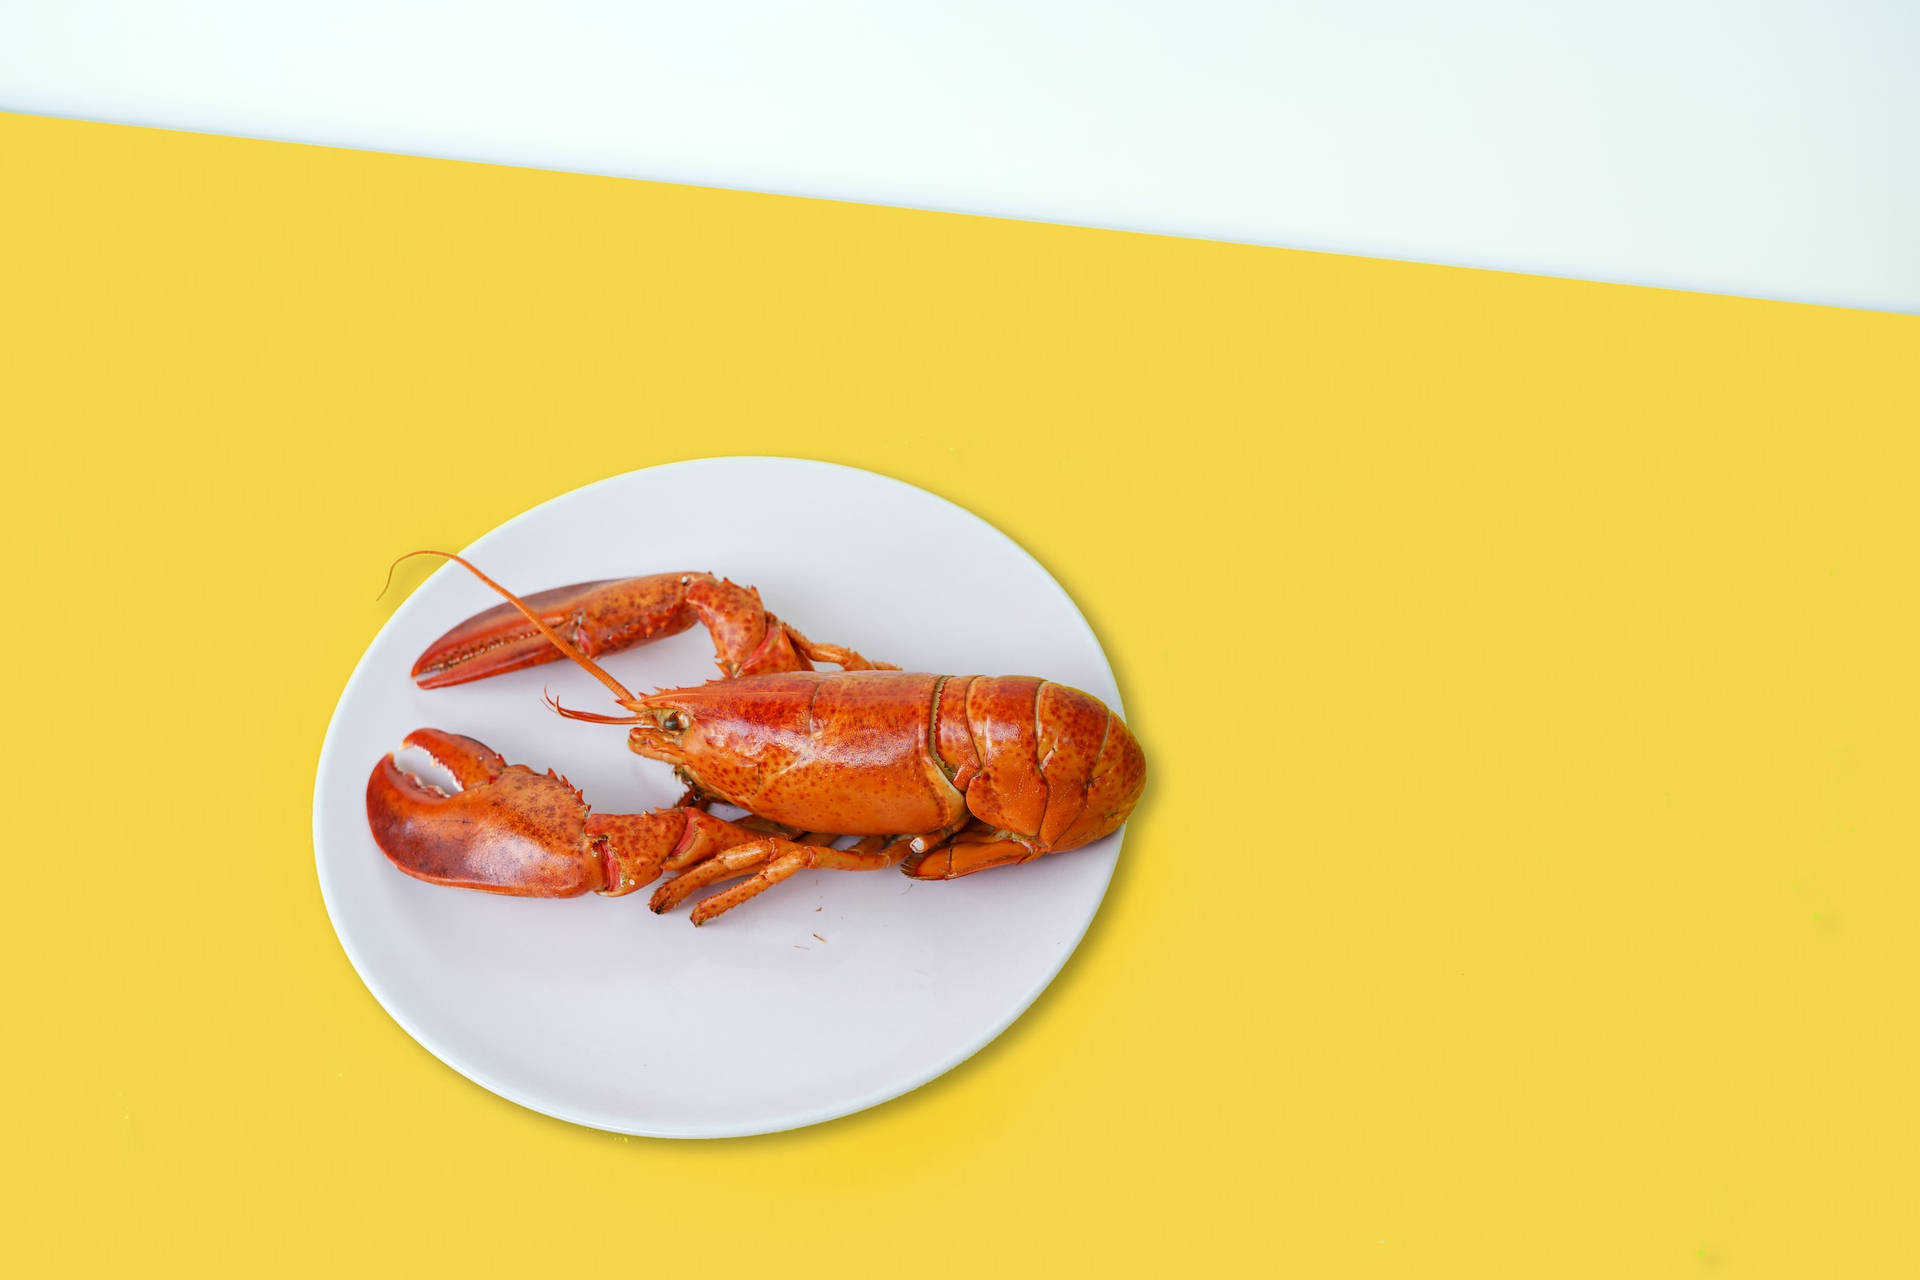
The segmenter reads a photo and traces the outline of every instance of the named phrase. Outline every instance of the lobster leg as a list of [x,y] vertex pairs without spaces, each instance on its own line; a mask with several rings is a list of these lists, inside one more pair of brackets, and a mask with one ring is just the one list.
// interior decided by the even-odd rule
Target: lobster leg
[[816,643],[809,640],[795,628],[787,624],[785,628],[790,644],[809,662],[824,662],[836,665],[847,671],[868,670],[895,670],[899,669],[889,664],[872,662],[853,650],[840,646]]
[[[534,593],[519,602],[588,659],[683,632],[699,621],[712,636],[720,669],[726,677],[813,669],[812,660],[837,663],[853,670],[883,667],[839,646],[817,645],[764,609],[757,591],[702,573],[668,573],[635,578],[600,580]],[[566,655],[509,598],[508,602],[471,617],[442,635],[416,661],[411,675],[422,689],[455,685],[553,661]]]
[[683,866],[762,838],[762,834],[684,806],[637,814],[594,814],[565,777],[510,764],[474,738],[423,728],[407,736],[404,745],[423,750],[453,775],[459,789],[449,794],[398,767],[391,753],[374,766],[365,795],[370,829],[383,852],[403,873],[435,883],[521,896],[568,897],[591,891],[614,897],[629,893],[654,880],[670,860]]
[[876,870],[894,866],[907,852],[911,837],[868,836],[846,850],[798,843],[779,837],[768,837],[725,851],[660,886],[649,905],[656,914],[672,909],[700,889],[730,878],[757,872],[750,880],[701,900],[689,915],[696,927],[752,898],[803,869]]
[[913,853],[905,859],[901,870],[910,878],[926,880],[947,880],[995,867],[1021,863],[1042,855],[1048,848],[1019,840],[976,821],[943,846],[937,845]]

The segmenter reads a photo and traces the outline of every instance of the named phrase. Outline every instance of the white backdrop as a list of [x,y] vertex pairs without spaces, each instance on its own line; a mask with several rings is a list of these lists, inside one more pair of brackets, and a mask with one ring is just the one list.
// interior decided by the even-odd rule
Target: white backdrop
[[1001,0],[661,3],[657,0],[325,0],[5,0],[0,5],[0,109],[1899,311],[1920,312],[1920,0],[1620,0],[1604,5],[1548,0],[1324,0],[1266,5],[1234,0]]

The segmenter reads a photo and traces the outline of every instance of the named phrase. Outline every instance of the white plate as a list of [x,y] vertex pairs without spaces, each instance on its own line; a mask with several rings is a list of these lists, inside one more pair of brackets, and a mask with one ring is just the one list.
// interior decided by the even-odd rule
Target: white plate
[[[442,567],[396,610],[348,680],[322,747],[315,794],[315,855],[325,904],[346,953],[376,999],[418,1042],[465,1077],[512,1101],[568,1121],[640,1136],[715,1137],[774,1132],[846,1115],[903,1094],[965,1061],[1022,1013],[1066,962],[1101,903],[1119,852],[1119,834],[1082,849],[946,883],[915,883],[896,873],[805,872],[699,930],[679,911],[654,917],[645,898],[518,899],[428,885],[397,872],[374,845],[365,820],[364,789],[372,765],[413,729],[427,725],[475,736],[513,761],[559,769],[599,811],[635,811],[672,802],[679,793],[668,767],[630,754],[622,729],[561,720],[541,705],[543,688],[573,707],[613,709],[603,687],[569,664],[548,665],[469,685],[423,693],[408,678],[413,658],[449,626],[498,599],[454,566]],[[1121,711],[1111,671],[1091,630],[1062,588],[1025,551],[976,516],[907,484],[850,468],[779,458],[726,458],[674,464],[618,476],[542,504],[481,538],[465,552],[507,586],[523,592],[601,577],[705,569],[759,587],[769,608],[810,635],[910,669],[959,674],[1037,674],[1086,690]],[[713,676],[711,643],[701,628],[613,657],[606,665],[631,688],[694,685]]]

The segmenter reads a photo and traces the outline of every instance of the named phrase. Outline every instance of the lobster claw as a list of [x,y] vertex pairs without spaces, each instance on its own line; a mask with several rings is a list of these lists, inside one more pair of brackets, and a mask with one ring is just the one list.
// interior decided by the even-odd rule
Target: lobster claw
[[506,603],[476,614],[439,637],[415,662],[411,676],[423,690],[478,680],[571,656],[623,696],[625,691],[593,663],[594,658],[685,631],[699,621],[714,641],[719,668],[725,677],[812,670],[816,659],[851,669],[886,668],[845,647],[814,643],[764,609],[757,591],[705,573],[674,573],[587,582],[517,597],[461,557],[442,552],[417,552],[447,557],[461,564],[506,598]]
[[553,771],[542,774],[506,760],[476,739],[425,727],[406,736],[403,746],[423,750],[452,774],[460,789],[450,794],[401,769],[391,753],[374,766],[366,791],[367,815],[376,843],[399,870],[432,883],[518,896],[569,897],[591,892],[620,897],[654,881],[665,868],[679,869],[765,835],[690,807],[669,807],[636,814],[591,813],[580,792]]
[[[688,585],[704,575],[669,573],[636,578],[599,580],[531,593],[522,602],[589,658],[690,629],[698,617],[688,598]],[[432,689],[490,677],[559,659],[563,654],[509,602],[484,611],[451,628],[421,655],[410,673],[421,689]]]
[[393,864],[408,875],[439,884],[520,896],[567,897],[607,887],[606,862],[587,832],[588,807],[577,790],[562,777],[511,764],[476,739],[432,729],[420,729],[408,735],[403,745],[424,750],[454,777],[461,788],[450,795],[399,768],[391,753],[374,766],[366,791],[368,820],[376,841]]

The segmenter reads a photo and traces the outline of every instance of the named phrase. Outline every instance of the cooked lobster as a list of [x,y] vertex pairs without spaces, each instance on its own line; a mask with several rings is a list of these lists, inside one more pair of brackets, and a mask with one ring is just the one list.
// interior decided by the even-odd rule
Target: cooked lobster
[[[640,814],[595,813],[565,778],[512,764],[474,739],[433,729],[416,730],[404,745],[424,750],[451,774],[459,788],[449,794],[382,758],[367,782],[367,812],[375,841],[400,871],[434,883],[528,896],[624,895],[673,872],[651,897],[652,910],[665,912],[706,886],[747,875],[753,878],[696,903],[691,920],[700,925],[807,867],[870,871],[895,865],[917,879],[948,879],[1079,847],[1115,831],[1129,816],[1145,784],[1144,754],[1120,718],[1089,694],[1033,677],[949,676],[901,672],[838,646],[816,644],[763,608],[758,592],[705,574],[684,573],[586,583],[518,598],[461,557],[435,552],[463,565],[508,601],[454,627],[421,655],[412,674],[423,689],[451,685],[566,657],[607,685],[623,715],[552,706],[570,719],[627,725],[633,752],[672,764],[688,789],[680,804]],[[704,623],[715,644],[723,679],[636,697],[594,660],[600,655],[685,630]],[[747,811],[731,822],[707,811],[716,801]]]

